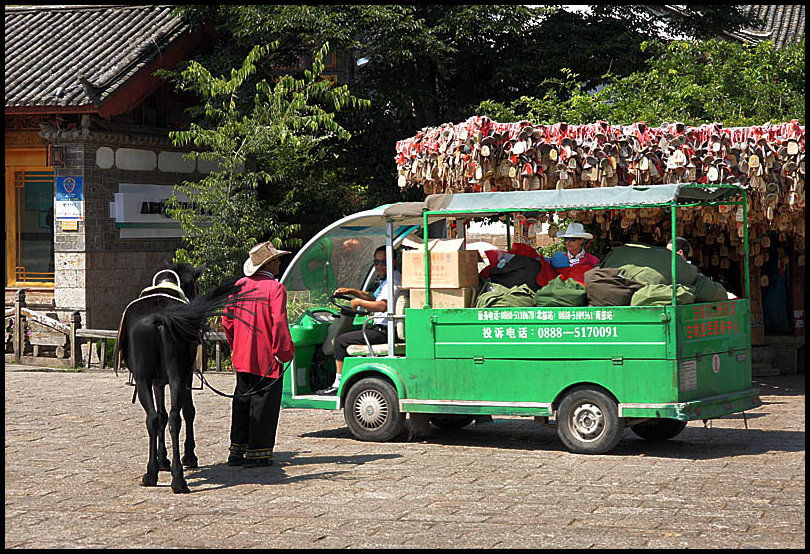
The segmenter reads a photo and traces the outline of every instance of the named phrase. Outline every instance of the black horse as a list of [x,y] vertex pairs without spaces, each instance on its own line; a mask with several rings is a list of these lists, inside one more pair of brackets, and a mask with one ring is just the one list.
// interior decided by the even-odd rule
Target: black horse
[[[235,279],[230,279],[209,293],[201,296],[196,296],[196,282],[206,264],[196,268],[186,263],[174,264],[163,262],[167,271],[158,272],[164,279],[155,279],[151,288],[145,289],[140,298],[127,306],[119,331],[118,347],[134,378],[137,396],[146,413],[146,424],[149,436],[149,454],[146,472],[142,478],[142,486],[156,486],[159,470],[170,470],[172,475],[171,489],[176,493],[188,493],[189,489],[184,476],[183,467],[198,467],[198,460],[194,452],[195,446],[193,424],[196,412],[192,400],[191,388],[196,351],[208,318],[222,313],[223,309],[234,306],[241,298]],[[186,435],[182,460],[179,453],[179,434],[181,426],[181,412],[186,424]],[[172,442],[172,460],[169,464],[165,440],[165,429],[168,421]],[[168,383],[172,407],[168,415],[165,406],[165,387]],[[169,276],[169,286],[161,286],[161,282]],[[179,283],[172,285],[171,281],[176,281],[171,272],[179,278]],[[116,356],[116,368],[120,361],[120,356]]]

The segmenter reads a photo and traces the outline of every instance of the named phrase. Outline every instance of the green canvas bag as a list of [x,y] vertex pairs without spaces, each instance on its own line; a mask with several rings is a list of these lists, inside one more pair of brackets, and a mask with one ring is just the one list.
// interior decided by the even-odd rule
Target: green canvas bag
[[557,276],[546,285],[538,290],[534,295],[534,305],[544,307],[566,307],[587,306],[586,288],[573,279],[562,280],[561,276]]
[[[632,295],[630,306],[637,306],[670,305],[672,301],[672,285],[656,284],[647,284]],[[676,293],[676,302],[678,305],[685,304],[690,304],[695,302],[695,298],[692,287],[682,285],[678,285]]]
[[727,292],[723,285],[702,274],[698,274],[693,286],[694,290],[695,302],[701,303],[704,302],[711,302],[724,301],[728,299]]
[[526,284],[518,285],[510,288],[497,283],[489,283],[483,288],[476,301],[476,308],[513,307],[530,307],[534,306],[534,291]]
[[[622,274],[627,278],[647,284],[671,284],[672,265],[672,252],[664,247],[659,247],[636,243],[632,243],[615,248],[608,253],[599,267],[607,267],[620,268]],[[676,273],[678,285],[693,285],[699,270],[680,256],[676,254]]]

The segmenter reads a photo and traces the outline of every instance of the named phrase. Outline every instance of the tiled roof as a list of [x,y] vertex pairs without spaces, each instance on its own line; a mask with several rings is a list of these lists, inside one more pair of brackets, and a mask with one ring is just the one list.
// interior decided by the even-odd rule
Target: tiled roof
[[736,33],[728,33],[741,41],[754,43],[766,40],[772,40],[777,48],[781,48],[790,43],[799,41],[805,35],[805,5],[764,5],[760,6],[739,6],[746,12],[751,13],[757,17],[763,22],[762,30],[742,30]]
[[[753,14],[761,21],[761,25],[755,28],[749,28],[736,31],[718,30],[718,35],[745,43],[755,44],[768,40],[772,40],[777,48],[781,48],[788,44],[800,41],[805,35],[805,5],[742,5],[738,6],[745,13]],[[693,16],[681,5],[656,5],[646,7],[649,12],[658,17],[677,16],[687,18]]]
[[172,6],[31,6],[5,7],[5,107],[98,105],[122,86],[150,61],[161,55],[162,51],[188,28],[180,19],[171,15]]

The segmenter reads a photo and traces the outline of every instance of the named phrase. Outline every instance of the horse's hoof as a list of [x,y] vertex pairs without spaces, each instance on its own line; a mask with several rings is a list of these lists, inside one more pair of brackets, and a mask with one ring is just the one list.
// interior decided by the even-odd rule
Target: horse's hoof
[[171,466],[170,462],[167,457],[166,459],[159,461],[159,470],[162,471],[170,471]]
[[186,468],[198,468],[198,457],[191,455],[185,455],[181,460],[181,464]]
[[185,494],[190,493],[190,490],[188,486],[185,482],[184,482],[179,485],[175,485],[174,483],[171,485],[172,491],[177,494]]
[[158,482],[157,475],[153,476],[147,473],[143,475],[141,485],[147,487],[152,487],[157,486],[157,480]]

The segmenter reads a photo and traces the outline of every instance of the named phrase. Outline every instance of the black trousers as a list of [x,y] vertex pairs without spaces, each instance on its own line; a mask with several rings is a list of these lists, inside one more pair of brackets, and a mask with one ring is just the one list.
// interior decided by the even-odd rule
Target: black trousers
[[[339,335],[335,343],[335,359],[341,361],[347,356],[347,347],[351,345],[366,345],[362,329]],[[387,343],[387,326],[376,325],[366,329],[366,334],[371,344],[380,344]]]
[[236,383],[232,405],[232,415],[230,437],[230,453],[244,455],[246,459],[262,459],[271,457],[275,443],[281,404],[283,385],[283,378],[279,378],[267,391],[245,397],[239,396],[250,391],[264,389],[273,379],[242,372],[236,372]]

